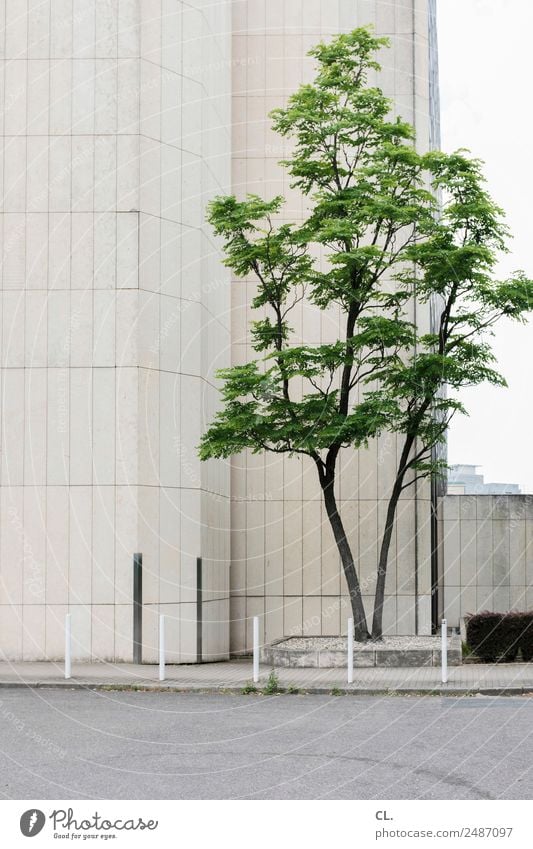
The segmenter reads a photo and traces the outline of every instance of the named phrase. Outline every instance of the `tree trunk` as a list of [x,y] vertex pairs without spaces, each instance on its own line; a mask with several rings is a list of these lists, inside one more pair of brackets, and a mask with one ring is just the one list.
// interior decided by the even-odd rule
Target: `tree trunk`
[[372,639],[377,640],[382,639],[383,623],[383,612],[386,578],[390,546],[397,508],[407,470],[407,463],[415,438],[409,433],[405,440],[397,470],[396,478],[388,505],[385,527],[381,545],[378,566],[374,604],[372,631]]
[[391,541],[397,507],[401,492],[401,487],[396,481],[388,506],[384,533],[381,544],[377,575],[372,626],[372,640],[380,640],[382,637],[383,623],[383,612],[387,567]]
[[363,603],[360,586],[351,550],[338,509],[334,493],[334,474],[330,473],[325,475],[321,480],[327,514],[329,519],[340,556],[349,592],[354,622],[354,640],[365,642],[370,639]]

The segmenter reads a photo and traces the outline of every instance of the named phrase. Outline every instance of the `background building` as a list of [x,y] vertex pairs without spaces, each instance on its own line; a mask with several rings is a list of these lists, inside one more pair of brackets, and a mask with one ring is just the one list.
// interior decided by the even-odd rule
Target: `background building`
[[450,466],[448,477],[448,494],[491,494],[496,495],[503,494],[521,494],[520,488],[517,484],[503,483],[485,483],[483,475],[477,472],[478,466],[465,464],[456,464]]

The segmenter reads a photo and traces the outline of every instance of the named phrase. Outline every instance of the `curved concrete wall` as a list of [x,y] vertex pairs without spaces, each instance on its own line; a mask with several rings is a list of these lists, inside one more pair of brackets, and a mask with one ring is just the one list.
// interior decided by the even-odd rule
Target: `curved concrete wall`
[[224,658],[228,653],[229,475],[217,463],[201,469],[195,451],[201,429],[218,402],[211,371],[229,361],[229,282],[204,221],[205,202],[212,194],[230,189],[230,21],[228,4],[163,0],[47,0],[25,4],[9,0],[0,7],[5,22],[3,107],[2,304],[2,463],[0,482],[0,649],[7,658],[40,659],[62,657],[64,613],[72,612],[74,657],[128,660],[132,658],[132,557],[139,550],[144,558],[144,657],[153,660],[157,650],[157,612],[167,613],[169,660],[196,660],[196,557],[204,557],[204,646],[206,653]]

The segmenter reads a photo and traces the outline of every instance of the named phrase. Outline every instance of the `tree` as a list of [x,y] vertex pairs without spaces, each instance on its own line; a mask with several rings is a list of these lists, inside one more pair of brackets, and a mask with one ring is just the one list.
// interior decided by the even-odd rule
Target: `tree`
[[434,177],[433,187],[442,191],[443,201],[438,226],[429,238],[410,247],[406,254],[413,265],[398,277],[398,283],[414,294],[420,303],[432,303],[435,315],[434,327],[420,338],[408,357],[386,366],[380,375],[380,390],[373,396],[376,404],[381,400],[388,410],[397,403],[390,427],[402,435],[401,449],[394,482],[390,493],[379,556],[372,627],[373,640],[382,637],[386,575],[391,541],[398,504],[402,491],[424,478],[444,473],[445,463],[438,452],[454,413],[466,411],[458,397],[458,389],[486,382],[505,387],[505,380],[494,367],[495,359],[488,340],[496,323],[503,317],[521,321],[533,305],[533,284],[521,271],[502,281],[494,278],[499,253],[506,250],[507,231],[500,210],[486,192],[480,162],[466,157],[461,151],[449,157],[437,152],[430,155],[428,163]]
[[[379,68],[373,55],[389,41],[374,37],[369,28],[360,28],[311,50],[318,63],[314,84],[301,86],[284,108],[273,112],[274,129],[294,142],[291,157],[283,163],[310,205],[306,220],[299,225],[281,221],[283,197],[267,201],[253,195],[240,202],[233,195],[216,198],[209,207],[209,221],[224,244],[225,262],[237,276],[254,279],[257,290],[252,305],[259,317],[252,325],[252,342],[258,357],[243,365],[221,371],[223,406],[201,440],[200,458],[227,457],[244,449],[308,456],[313,461],[349,591],[356,640],[370,638],[356,565],[336,499],[335,485],[341,448],[359,449],[392,425],[411,439],[414,422],[416,432],[408,454],[409,468],[399,470],[402,488],[411,469],[422,472],[424,459],[411,450],[418,436],[443,426],[445,418],[434,420],[433,412],[446,412],[434,393],[427,408],[417,389],[415,405],[409,405],[409,391],[420,384],[421,373],[435,367],[432,334],[420,340],[407,316],[415,285],[413,262],[428,271],[416,284],[418,297],[425,297],[424,280],[430,298],[437,288],[429,257],[438,268],[438,248],[444,244],[449,223],[438,216],[437,191],[454,191],[459,166],[443,154],[420,155],[415,149],[413,128],[401,120],[391,118],[391,104],[379,88],[368,86],[368,71]],[[337,306],[342,318],[342,332],[334,343],[318,345],[298,344],[290,324],[291,311],[304,296],[322,311]],[[480,252],[486,234],[480,229]],[[438,385],[424,377],[426,387]]]
[[[224,238],[225,262],[238,277],[254,276],[258,289],[252,307],[265,312],[253,325],[253,347],[263,358],[222,372],[224,407],[202,439],[200,457],[225,457],[244,449],[306,455],[315,463],[325,505],[347,581],[357,639],[366,640],[369,635],[354,558],[336,502],[334,489],[340,448],[364,446],[386,423],[386,404],[365,400],[363,388],[374,372],[412,343],[412,327],[402,316],[402,297],[382,284],[385,276],[404,261],[405,251],[415,242],[414,223],[421,231],[432,226],[435,200],[423,183],[424,160],[414,150],[412,127],[389,116],[390,104],[379,89],[366,86],[368,71],[378,67],[372,55],[387,42],[363,28],[312,49],[318,65],[315,84],[302,86],[290,99],[287,108],[273,112],[275,130],[296,142],[292,156],[285,164],[298,188],[311,200],[310,214],[302,226],[273,222],[284,204],[281,197],[266,202],[252,195],[240,203],[232,196],[214,199],[208,217],[216,233]],[[289,319],[291,311],[304,295],[323,311],[336,303],[341,309],[344,333],[333,345],[294,345]],[[312,258],[316,246],[327,252],[327,269]]]

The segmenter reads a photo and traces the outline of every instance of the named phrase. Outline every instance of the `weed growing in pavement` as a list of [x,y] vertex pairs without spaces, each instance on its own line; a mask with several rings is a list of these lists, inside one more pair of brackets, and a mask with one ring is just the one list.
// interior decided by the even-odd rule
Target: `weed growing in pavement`
[[265,686],[262,692],[266,695],[276,694],[280,692],[279,684],[279,680],[278,676],[274,670],[271,670]]

